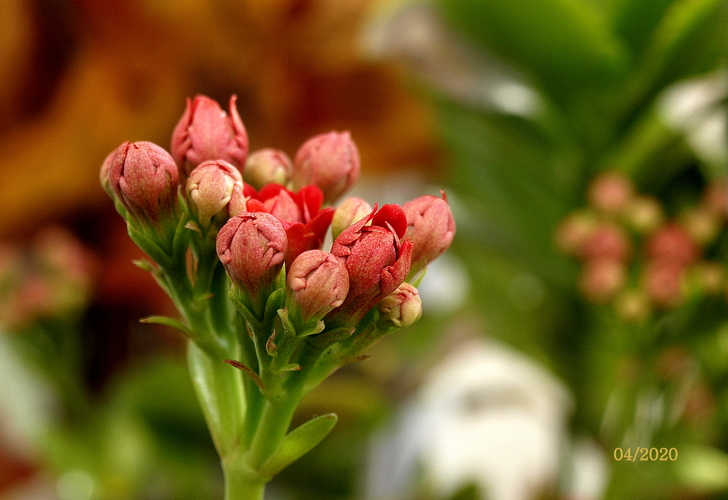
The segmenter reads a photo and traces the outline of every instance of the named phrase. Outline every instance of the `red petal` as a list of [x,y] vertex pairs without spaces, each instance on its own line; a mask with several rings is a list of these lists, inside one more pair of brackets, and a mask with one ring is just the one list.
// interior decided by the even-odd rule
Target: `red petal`
[[404,211],[401,206],[394,204],[385,204],[376,214],[372,220],[372,225],[387,227],[387,223],[392,227],[399,238],[404,237],[407,227],[407,219]]

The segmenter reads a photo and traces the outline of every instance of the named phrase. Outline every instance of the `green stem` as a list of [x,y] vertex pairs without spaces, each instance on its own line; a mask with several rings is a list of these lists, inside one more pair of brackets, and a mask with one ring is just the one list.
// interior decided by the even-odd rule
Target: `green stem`
[[223,460],[222,464],[224,477],[225,495],[224,500],[263,500],[266,481],[246,467],[242,466],[240,460],[228,462]]
[[242,373],[234,368],[217,359],[212,359],[202,350],[191,341],[188,347],[188,362],[193,383],[215,445],[220,457],[235,456],[241,448],[240,438],[243,434],[243,422],[246,411],[245,392]]
[[278,402],[266,400],[256,432],[252,442],[248,458],[248,465],[254,470],[260,470],[278,450],[288,431],[296,409],[301,398],[297,394],[289,393]]

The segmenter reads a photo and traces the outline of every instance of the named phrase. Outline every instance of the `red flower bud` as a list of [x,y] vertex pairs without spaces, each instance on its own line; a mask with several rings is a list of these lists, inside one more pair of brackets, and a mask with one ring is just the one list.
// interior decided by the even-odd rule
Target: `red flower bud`
[[642,276],[642,282],[645,290],[650,299],[656,306],[667,309],[679,306],[685,298],[684,289],[684,284],[685,268],[676,261],[661,260],[648,262],[643,271]]
[[282,224],[270,214],[243,212],[228,221],[219,231],[216,242],[217,254],[234,284],[246,292],[257,307],[264,306],[265,299],[284,262],[287,249],[287,237]]
[[678,266],[687,266],[697,261],[700,255],[700,250],[697,244],[683,227],[677,224],[669,224],[656,231],[646,243],[646,251],[648,259],[663,261],[672,263]]
[[125,142],[107,157],[101,169],[102,186],[119,201],[139,221],[149,221],[156,225],[160,224],[162,220],[172,215],[177,206],[178,169],[173,159],[166,150],[150,142],[143,141],[133,143]]
[[323,191],[325,202],[332,203],[352,187],[359,175],[360,167],[360,159],[358,150],[349,133],[331,132],[314,136],[302,145],[295,156],[294,169],[291,179],[294,191],[312,183]]
[[345,200],[336,210],[332,222],[332,228],[333,238],[336,239],[343,231],[354,223],[365,217],[371,213],[372,209],[371,205],[361,198],[351,197]]
[[422,303],[416,288],[408,283],[402,283],[395,291],[386,297],[378,304],[378,308],[381,314],[380,318],[386,322],[388,322],[399,328],[410,326],[418,320],[422,314]]
[[629,256],[631,252],[631,243],[627,236],[620,226],[608,223],[604,223],[596,227],[591,235],[583,244],[581,257],[586,260],[607,258],[621,261],[625,261]]
[[173,131],[171,148],[172,154],[180,169],[184,169],[185,174],[191,170],[185,167],[187,161],[194,167],[207,160],[224,160],[242,169],[245,163],[249,148],[248,137],[245,128],[236,108],[236,95],[231,96],[229,103],[229,114],[225,113],[216,101],[203,95],[198,95],[192,100],[188,99],[186,110]]
[[329,312],[342,304],[349,290],[349,277],[344,263],[332,254],[319,250],[310,250],[300,254],[293,262],[287,272],[287,284],[292,303],[289,309],[299,315],[304,322],[314,319],[321,319]]
[[446,251],[451,244],[455,233],[455,222],[443,191],[441,198],[431,195],[422,196],[406,203],[402,206],[407,218],[407,236],[413,241],[412,264],[412,271],[415,272],[425,266]]
[[245,181],[258,190],[269,184],[274,184],[285,185],[288,181],[293,170],[293,163],[287,154],[280,150],[270,148],[266,148],[252,153],[247,159],[244,170],[245,176]]
[[229,208],[236,186],[241,192],[243,187],[242,177],[238,169],[223,160],[203,162],[192,171],[186,185],[186,193],[191,206],[197,213],[199,222],[206,227],[212,218],[224,211],[225,218],[231,215]]
[[350,279],[350,290],[342,306],[331,313],[338,321],[351,324],[358,322],[368,310],[401,285],[409,272],[412,252],[412,243],[409,239],[401,240],[406,230],[406,217],[401,207],[397,205],[384,205],[378,212],[374,209],[370,214],[342,232],[333,244],[331,252],[345,263]]
[[320,189],[315,186],[306,186],[297,193],[288,190],[281,185],[269,184],[258,193],[248,186],[246,193],[251,198],[247,203],[247,210],[251,212],[266,212],[271,214],[281,221],[288,235],[288,252],[285,264],[289,266],[298,255],[307,250],[320,249],[334,213],[332,208],[320,209],[323,202],[323,195]]

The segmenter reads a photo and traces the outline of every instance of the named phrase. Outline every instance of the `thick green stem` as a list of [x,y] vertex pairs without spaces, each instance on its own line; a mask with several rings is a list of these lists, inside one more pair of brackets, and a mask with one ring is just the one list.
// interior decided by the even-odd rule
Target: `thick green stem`
[[240,440],[243,433],[243,424],[246,408],[244,387],[241,372],[217,359],[212,359],[191,341],[188,348],[188,362],[193,383],[215,445],[222,458],[238,453],[241,445]]
[[260,470],[278,450],[287,433],[300,399],[297,394],[289,394],[279,402],[274,402],[266,400],[256,432],[252,442],[248,458],[248,465],[254,470]]
[[223,460],[222,464],[224,476],[225,495],[224,500],[263,500],[266,481],[253,472],[242,464],[240,460],[228,461]]

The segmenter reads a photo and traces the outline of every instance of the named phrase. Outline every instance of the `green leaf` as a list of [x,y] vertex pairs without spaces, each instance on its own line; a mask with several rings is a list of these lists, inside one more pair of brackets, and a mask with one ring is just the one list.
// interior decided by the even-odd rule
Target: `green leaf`
[[714,68],[720,55],[726,52],[725,37],[719,34],[728,30],[728,16],[726,12],[724,0],[678,0],[671,5],[655,30],[643,55],[642,64],[635,77],[634,92],[636,98],[658,89],[680,78]]
[[178,330],[188,336],[193,336],[192,332],[187,325],[176,319],[170,317],[159,315],[155,315],[140,319],[140,323],[147,323],[164,325]]
[[282,470],[305,454],[321,442],[329,433],[335,425],[338,419],[336,414],[330,413],[315,418],[303,424],[292,431],[285,437],[279,449],[276,453],[263,467],[260,472],[261,476],[268,477],[272,477],[278,474]]
[[593,2],[569,0],[442,0],[438,3],[453,23],[485,48],[532,72],[541,85],[552,93],[564,96],[585,86],[601,86],[624,75],[626,69],[627,53],[621,42],[609,28],[606,17]]

